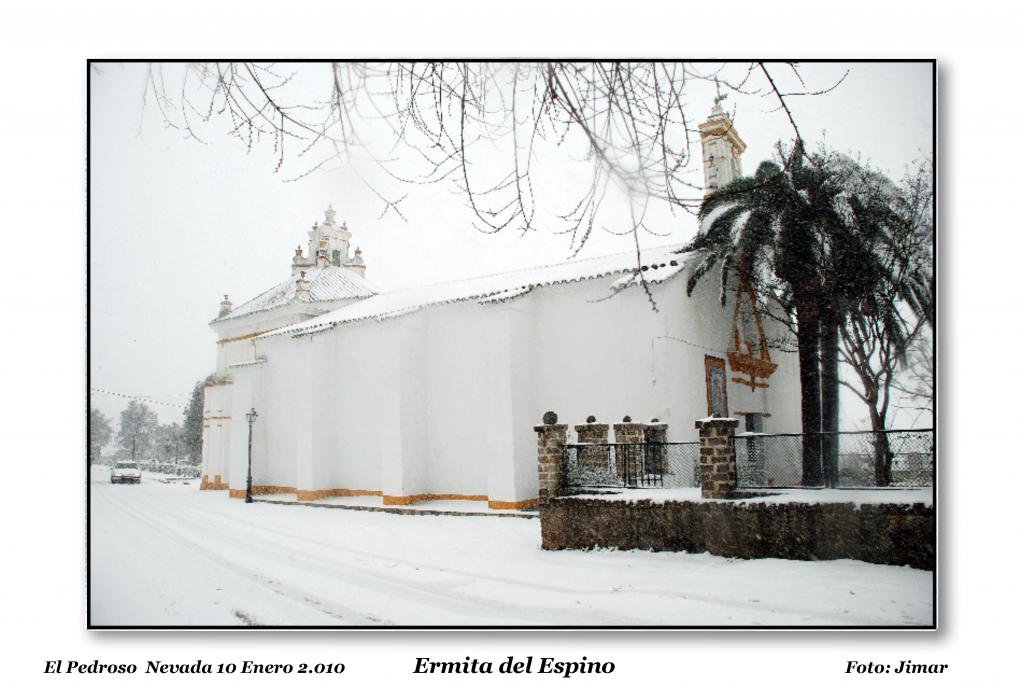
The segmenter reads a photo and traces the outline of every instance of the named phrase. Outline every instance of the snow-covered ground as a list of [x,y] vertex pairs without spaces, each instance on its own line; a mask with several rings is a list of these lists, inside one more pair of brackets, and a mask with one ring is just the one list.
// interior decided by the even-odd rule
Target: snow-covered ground
[[140,485],[110,485],[108,468],[96,467],[91,476],[91,623],[98,625],[617,625],[920,625],[932,623],[932,577],[929,571],[848,561],[735,560],[703,554],[602,551],[541,551],[539,520],[467,516],[406,515],[255,503],[248,505],[221,492],[199,492],[197,482],[164,484],[147,474]]

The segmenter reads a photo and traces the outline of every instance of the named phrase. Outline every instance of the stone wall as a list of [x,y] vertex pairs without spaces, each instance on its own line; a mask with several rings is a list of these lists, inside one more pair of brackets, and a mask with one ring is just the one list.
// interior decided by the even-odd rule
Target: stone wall
[[699,552],[738,558],[777,558],[806,560],[853,559],[882,564],[905,565],[928,570],[934,569],[935,520],[933,507],[921,504],[779,503],[732,501],[704,501],[654,503],[649,500],[621,501],[594,499],[582,495],[556,498],[541,505],[542,548],[549,549],[576,549],[609,548]]

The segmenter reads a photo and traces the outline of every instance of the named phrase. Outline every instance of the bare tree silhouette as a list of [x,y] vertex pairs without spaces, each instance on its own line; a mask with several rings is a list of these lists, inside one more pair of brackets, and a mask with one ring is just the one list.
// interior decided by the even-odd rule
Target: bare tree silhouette
[[[368,162],[386,174],[369,179],[361,165],[352,166],[365,185],[382,203],[381,217],[391,212],[403,217],[401,208],[410,184],[449,183],[471,207],[476,228],[487,233],[544,229],[567,236],[577,252],[598,226],[620,234],[655,232],[647,223],[650,205],[662,202],[674,211],[696,213],[702,200],[699,134],[685,94],[695,82],[716,82],[721,99],[731,93],[764,96],[771,109],[785,111],[797,140],[801,136],[786,100],[794,96],[825,94],[843,80],[817,90],[805,86],[796,63],[711,63],[656,62],[475,62],[185,63],[170,77],[167,63],[154,63],[148,67],[145,100],[154,104],[166,126],[203,143],[205,127],[227,120],[230,133],[249,150],[268,145],[275,154],[275,172],[283,173],[291,162],[299,169],[288,180],[303,177],[334,161]],[[538,190],[548,184],[556,154],[590,163],[588,177],[571,196],[559,199],[561,211],[538,214]],[[598,212],[613,183],[630,196],[629,225],[611,228],[601,224]],[[785,69],[795,75],[802,90],[784,93],[777,85],[777,71]]]

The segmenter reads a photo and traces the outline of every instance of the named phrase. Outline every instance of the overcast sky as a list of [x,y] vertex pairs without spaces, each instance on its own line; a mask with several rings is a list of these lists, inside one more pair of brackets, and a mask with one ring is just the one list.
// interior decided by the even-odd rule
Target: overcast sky
[[[223,120],[204,130],[205,145],[183,137],[180,131],[165,127],[151,99],[144,108],[145,64],[104,64],[91,71],[91,148],[90,319],[92,388],[183,406],[194,383],[214,370],[216,337],[208,325],[225,293],[238,305],[287,277],[293,249],[330,203],[346,221],[368,264],[367,278],[381,289],[414,285],[562,260],[573,251],[566,238],[549,233],[485,235],[474,229],[463,199],[445,185],[411,188],[402,208],[406,221],[391,212],[378,220],[382,208],[378,199],[341,165],[284,183],[288,169],[275,173],[275,156],[268,145],[250,151],[226,133],[231,124]],[[925,64],[834,64],[804,64],[802,74],[810,88],[829,86],[849,69],[849,76],[830,94],[790,99],[793,116],[812,149],[824,140],[831,149],[854,153],[897,179],[913,161],[931,155],[932,119],[931,65]],[[772,153],[775,141],[792,139],[790,123],[768,98],[733,95],[725,102],[747,147],[743,165],[747,174]],[[693,217],[657,212],[652,225],[659,235],[643,237],[646,244],[682,243],[696,231]],[[686,94],[687,116],[702,121],[711,109],[714,87],[694,81]],[[633,240],[602,231],[589,241],[581,256],[628,250]],[[93,403],[115,418],[127,400],[94,393]],[[180,407],[151,404],[163,422],[180,421]],[[863,414],[846,403],[844,426]],[[628,220],[611,213],[605,219],[613,231]],[[779,79],[791,85],[786,69],[779,67]]]

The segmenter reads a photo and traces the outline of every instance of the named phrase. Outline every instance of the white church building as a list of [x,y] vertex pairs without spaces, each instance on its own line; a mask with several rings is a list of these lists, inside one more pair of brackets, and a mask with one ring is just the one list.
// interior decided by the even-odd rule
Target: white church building
[[[338,496],[376,496],[384,506],[439,500],[484,500],[491,509],[522,509],[537,503],[537,437],[534,428],[546,410],[555,410],[564,424],[582,423],[591,414],[602,422],[658,420],[668,424],[668,440],[695,440],[694,420],[712,414],[743,418],[740,431],[799,432],[799,384],[796,354],[767,348],[782,325],[743,308],[750,302],[740,291],[722,308],[717,278],[708,276],[688,298],[685,286],[693,261],[676,244],[640,252],[633,251],[382,293],[365,280],[367,267],[346,226],[330,208],[291,258],[290,277],[237,308],[226,297],[212,326],[218,337],[215,379],[205,389],[202,488],[244,497],[247,477],[250,409],[257,412],[251,435],[254,494],[292,493],[303,502]],[[706,188],[709,192],[738,177],[744,144],[718,103],[701,129]],[[645,281],[658,310],[653,309],[641,281]]]

